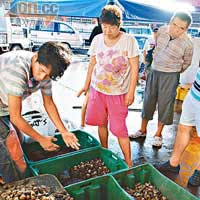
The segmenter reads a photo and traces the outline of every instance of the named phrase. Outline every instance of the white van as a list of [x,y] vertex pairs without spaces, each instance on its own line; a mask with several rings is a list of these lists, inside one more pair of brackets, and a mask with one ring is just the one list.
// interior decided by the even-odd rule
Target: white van
[[31,40],[30,40],[29,36],[29,32],[22,21],[22,19],[20,18],[15,17],[13,18],[9,16],[0,16],[0,53],[2,53],[11,50],[20,50],[22,49],[31,50],[32,46]]
[[34,44],[34,47],[38,47],[42,45],[44,43],[48,41],[52,41],[64,43],[65,44],[69,47],[73,49],[76,48],[83,48],[84,43],[82,38],[78,31],[75,30],[75,29],[65,22],[59,21],[48,21],[38,20],[34,22],[36,23],[31,23],[30,31],[31,39]]

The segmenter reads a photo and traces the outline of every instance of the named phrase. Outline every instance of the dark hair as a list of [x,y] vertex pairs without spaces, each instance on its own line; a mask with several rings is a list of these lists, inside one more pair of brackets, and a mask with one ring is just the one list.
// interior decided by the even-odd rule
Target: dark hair
[[54,42],[46,42],[40,47],[38,53],[38,57],[37,61],[47,67],[50,66],[51,66],[51,71],[50,78],[54,80],[56,80],[59,76],[59,78],[63,75],[65,70],[67,69],[70,64],[70,57],[72,54],[69,48],[65,48],[63,44]]
[[174,14],[171,19],[171,21],[175,18],[177,17],[183,21],[186,21],[188,25],[189,26],[192,22],[192,18],[191,14],[187,12],[180,11],[175,13]]
[[119,7],[118,7],[114,5],[108,5],[104,7],[101,14],[100,18],[100,22],[101,24],[103,23],[107,23],[111,25],[117,25],[119,27],[121,23],[122,19],[122,13]]

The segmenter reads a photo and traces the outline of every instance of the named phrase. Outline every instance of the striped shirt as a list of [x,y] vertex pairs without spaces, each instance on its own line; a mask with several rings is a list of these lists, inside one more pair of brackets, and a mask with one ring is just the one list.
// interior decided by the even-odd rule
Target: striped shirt
[[170,36],[168,32],[169,27],[168,26],[164,26],[159,29],[158,34],[156,48],[154,52],[153,58],[152,69],[159,71],[166,72],[182,72],[188,68],[191,63],[192,59],[193,51],[193,44],[191,40],[186,33],[184,33],[179,37],[175,39],[171,40],[170,41]]
[[52,88],[51,81],[52,80],[46,80],[39,82],[35,81],[33,77],[30,77],[31,73],[31,60],[34,54],[34,53],[26,51],[11,51],[0,56],[0,116],[2,116],[9,115],[8,108],[8,94],[15,96],[21,96],[23,100],[24,99],[39,89],[41,89],[41,90],[44,95],[50,96],[52,95],[51,86]]
[[193,97],[197,100],[200,101],[200,67],[197,72],[195,80],[191,88],[190,92]]

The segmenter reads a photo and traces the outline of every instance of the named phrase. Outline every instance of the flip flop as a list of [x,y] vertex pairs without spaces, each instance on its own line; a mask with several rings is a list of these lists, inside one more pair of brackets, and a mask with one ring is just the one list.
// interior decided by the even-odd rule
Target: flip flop
[[146,137],[146,133],[143,133],[139,130],[133,134],[129,135],[129,137],[133,139],[142,137]]
[[157,147],[161,147],[162,145],[162,138],[157,136],[155,136],[154,139],[152,146]]

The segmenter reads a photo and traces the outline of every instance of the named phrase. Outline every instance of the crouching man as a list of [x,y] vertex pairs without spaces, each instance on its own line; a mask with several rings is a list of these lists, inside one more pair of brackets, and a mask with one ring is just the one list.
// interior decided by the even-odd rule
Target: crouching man
[[49,151],[57,150],[60,147],[52,142],[55,141],[55,137],[44,136],[33,129],[21,115],[22,107],[22,100],[37,90],[41,90],[44,106],[49,116],[61,134],[67,146],[77,149],[79,148],[79,144],[75,135],[69,132],[62,122],[55,104],[52,97],[52,90],[51,79],[55,80],[63,75],[65,70],[67,69],[70,63],[70,52],[60,44],[51,42],[47,42],[42,45],[37,53],[25,51],[14,51],[3,54],[0,57],[0,170],[4,182],[12,182],[21,179],[25,177],[26,165],[20,143],[21,134],[22,132],[31,137],[41,145],[44,150]]

